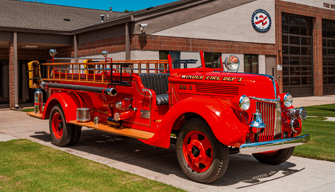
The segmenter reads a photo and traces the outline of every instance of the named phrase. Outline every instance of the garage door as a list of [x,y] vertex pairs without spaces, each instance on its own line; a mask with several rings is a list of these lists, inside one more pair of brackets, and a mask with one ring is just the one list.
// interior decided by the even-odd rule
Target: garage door
[[324,95],[335,94],[335,21],[325,20],[324,19],[322,24],[323,32],[322,37],[323,43],[323,93]]
[[294,15],[284,14],[282,16],[282,37],[283,59],[283,88],[284,92],[288,92],[295,96],[308,96],[313,95],[313,91],[312,54],[312,35],[311,18]]

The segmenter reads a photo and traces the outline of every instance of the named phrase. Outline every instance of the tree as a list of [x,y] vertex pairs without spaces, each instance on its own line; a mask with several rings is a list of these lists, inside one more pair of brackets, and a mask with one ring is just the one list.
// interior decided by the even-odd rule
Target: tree
[[128,13],[133,12],[133,10],[129,10],[125,9],[124,13]]

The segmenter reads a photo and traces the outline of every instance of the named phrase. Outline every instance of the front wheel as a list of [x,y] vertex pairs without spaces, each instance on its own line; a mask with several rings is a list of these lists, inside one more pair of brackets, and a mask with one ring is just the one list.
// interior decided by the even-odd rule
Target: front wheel
[[215,181],[222,177],[226,171],[228,166],[229,158],[229,151],[228,147],[222,144],[216,139],[207,123],[200,119],[190,119],[183,125],[178,135],[176,144],[177,150],[176,149],[177,157],[178,161],[181,168],[186,175],[193,180],[203,183],[210,183]]
[[260,162],[266,164],[277,165],[282,163],[286,161],[290,158],[294,151],[295,147],[291,147],[291,148],[282,149],[277,151],[266,153],[259,153],[251,154]]
[[73,125],[66,123],[65,117],[63,113],[62,109],[60,105],[55,105],[52,109],[50,113],[49,123],[50,135],[51,133],[51,138],[54,144],[58,146],[65,146],[69,145],[72,139],[73,135]]

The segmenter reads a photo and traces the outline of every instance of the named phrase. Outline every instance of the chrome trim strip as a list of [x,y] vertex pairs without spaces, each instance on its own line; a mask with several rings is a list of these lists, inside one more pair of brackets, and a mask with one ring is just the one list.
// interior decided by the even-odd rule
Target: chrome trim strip
[[271,103],[277,104],[280,100],[279,98],[277,99],[270,99],[260,98],[254,97],[250,97],[250,98],[255,100],[260,101]]
[[254,153],[258,153],[276,150],[288,148],[304,144],[308,142],[310,138],[310,135],[308,134],[300,136],[298,136],[293,138],[289,138],[277,140],[263,142],[251,143],[242,144],[239,149],[240,153],[247,154]]
[[275,122],[274,131],[274,135],[276,138],[277,134],[283,133],[282,132],[282,124],[281,109],[280,102],[279,102],[274,105],[276,105],[275,108]]
[[273,78],[272,81],[274,89],[274,94],[276,99],[278,99],[277,92],[276,88],[277,90],[276,86],[275,81]]

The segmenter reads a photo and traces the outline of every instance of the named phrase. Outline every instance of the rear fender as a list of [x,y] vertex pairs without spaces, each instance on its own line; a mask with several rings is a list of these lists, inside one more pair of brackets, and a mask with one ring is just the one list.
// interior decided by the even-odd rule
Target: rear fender
[[79,96],[74,93],[54,93],[56,94],[52,94],[47,101],[44,108],[42,119],[48,119],[52,108],[57,104],[60,104],[64,113],[67,124],[69,121],[76,120],[76,110],[81,107],[81,102]]
[[248,132],[248,128],[246,124],[240,121],[236,116],[234,112],[231,107],[230,102],[222,99],[211,98],[205,97],[191,97],[181,101],[174,105],[167,113],[162,121],[158,126],[157,131],[153,137],[143,142],[152,145],[165,148],[169,148],[170,144],[170,136],[174,123],[178,120],[184,115],[188,113],[193,113],[197,114],[203,118],[207,122],[215,136],[223,145],[238,147],[245,142],[246,138],[246,133]]

